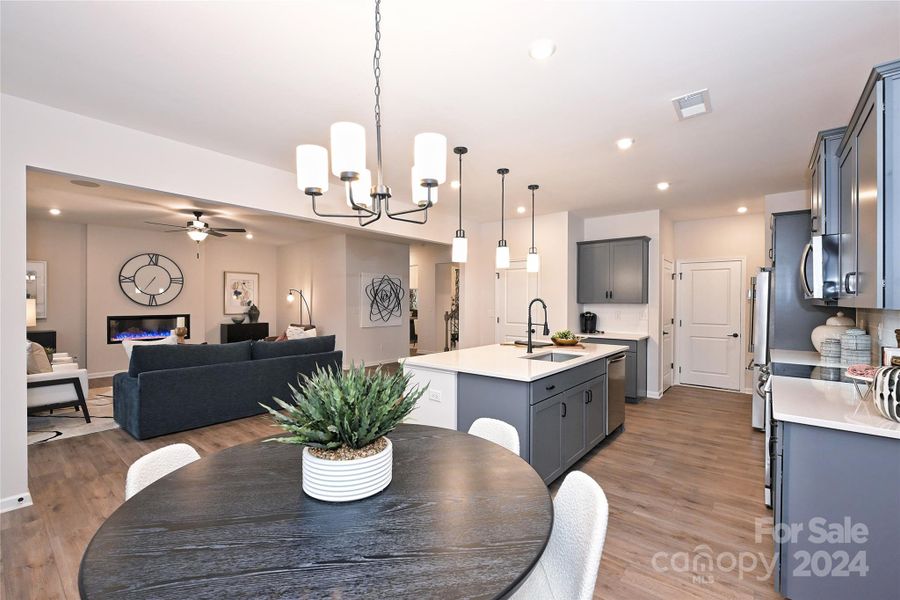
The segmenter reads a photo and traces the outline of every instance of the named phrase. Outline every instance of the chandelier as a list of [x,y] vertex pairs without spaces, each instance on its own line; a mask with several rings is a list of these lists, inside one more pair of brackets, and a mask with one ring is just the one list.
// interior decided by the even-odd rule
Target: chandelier
[[311,198],[313,211],[317,216],[333,218],[357,218],[360,226],[366,226],[379,220],[383,214],[392,219],[417,224],[427,223],[428,209],[437,203],[437,186],[446,181],[447,138],[439,133],[419,133],[414,140],[414,164],[411,171],[412,201],[416,208],[394,211],[390,209],[391,189],[383,182],[380,89],[381,59],[380,0],[375,1],[375,46],[373,61],[375,105],[376,169],[374,185],[371,171],[366,168],[366,132],[362,125],[350,122],[338,122],[331,125],[330,134],[331,156],[331,173],[343,182],[347,204],[352,213],[321,213],[317,206],[317,198],[329,190],[328,151],[322,146],[305,144],[296,146],[296,159],[298,188]]

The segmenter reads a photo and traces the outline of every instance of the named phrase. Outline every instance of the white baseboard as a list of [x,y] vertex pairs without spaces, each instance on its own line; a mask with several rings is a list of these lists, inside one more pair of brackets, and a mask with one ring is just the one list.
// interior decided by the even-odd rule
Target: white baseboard
[[0,512],[5,512],[33,505],[30,492],[26,491],[24,493],[0,499]]
[[88,373],[88,379],[95,379],[100,378],[111,377],[117,374],[126,371],[122,370],[116,370],[112,371],[108,371]]
[[663,393],[658,391],[648,391],[647,393],[647,397],[653,399],[661,399],[663,395]]

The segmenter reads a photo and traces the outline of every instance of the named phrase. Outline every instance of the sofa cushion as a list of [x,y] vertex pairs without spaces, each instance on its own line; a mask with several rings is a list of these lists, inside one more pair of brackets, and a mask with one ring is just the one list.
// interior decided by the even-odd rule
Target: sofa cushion
[[131,377],[137,377],[141,372],[153,371],[245,361],[251,360],[251,341],[245,341],[226,344],[192,345],[164,345],[134,346],[128,372]]
[[335,351],[335,335],[291,340],[267,342],[263,341],[254,342],[252,349],[252,356],[254,360],[296,355],[317,354]]
[[35,342],[27,342],[27,374],[49,373],[53,371],[44,347]]

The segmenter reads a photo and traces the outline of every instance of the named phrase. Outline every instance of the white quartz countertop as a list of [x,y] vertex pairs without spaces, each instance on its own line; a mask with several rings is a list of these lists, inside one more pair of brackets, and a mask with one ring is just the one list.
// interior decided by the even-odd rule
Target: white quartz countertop
[[540,379],[627,350],[626,346],[588,343],[582,348],[548,347],[534,348],[533,357],[551,352],[575,354],[579,357],[563,362],[553,362],[525,359],[528,355],[524,346],[503,345],[497,344],[406,358],[400,360],[404,366],[428,368],[442,371],[472,374],[528,382]]
[[861,401],[853,384],[791,377],[772,376],[773,416],[778,420],[896,439],[900,440],[900,424],[887,419],[880,415],[871,400]]
[[771,362],[816,366],[821,366],[842,367],[841,361],[832,361],[823,359],[819,353],[814,351],[783,350],[771,349],[769,352]]
[[597,338],[616,339],[634,341],[640,341],[649,338],[649,335],[644,333],[631,333],[617,332],[603,331],[602,333],[584,334],[586,337]]

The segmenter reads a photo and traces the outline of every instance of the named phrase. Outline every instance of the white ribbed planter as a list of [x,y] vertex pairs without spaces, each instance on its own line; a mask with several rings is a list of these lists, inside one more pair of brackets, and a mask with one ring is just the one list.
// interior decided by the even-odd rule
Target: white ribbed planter
[[307,447],[303,448],[302,459],[303,463],[302,480],[303,491],[308,495],[319,500],[333,502],[346,502],[369,497],[383,490],[392,480],[392,445],[390,439],[386,438],[387,446],[380,452],[372,456],[350,460],[338,461],[319,458],[312,455]]

